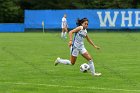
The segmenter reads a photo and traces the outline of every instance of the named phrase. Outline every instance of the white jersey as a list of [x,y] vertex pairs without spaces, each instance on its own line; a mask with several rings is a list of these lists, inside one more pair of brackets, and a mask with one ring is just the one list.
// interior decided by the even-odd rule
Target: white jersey
[[74,46],[79,49],[83,48],[84,46],[84,38],[85,38],[87,34],[87,30],[82,28],[84,27],[82,26],[80,26],[81,30],[79,32],[75,33],[74,39],[73,42],[73,46]]
[[68,26],[67,24],[67,20],[64,16],[62,19],[61,27],[64,28]]

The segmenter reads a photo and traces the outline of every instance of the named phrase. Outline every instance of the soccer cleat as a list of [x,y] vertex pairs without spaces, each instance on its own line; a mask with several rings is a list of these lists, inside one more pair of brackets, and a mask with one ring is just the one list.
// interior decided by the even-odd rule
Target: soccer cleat
[[93,76],[101,76],[101,73],[93,73],[95,74],[92,73]]
[[57,66],[59,63],[58,59],[59,60],[60,60],[59,56],[55,61],[54,65]]

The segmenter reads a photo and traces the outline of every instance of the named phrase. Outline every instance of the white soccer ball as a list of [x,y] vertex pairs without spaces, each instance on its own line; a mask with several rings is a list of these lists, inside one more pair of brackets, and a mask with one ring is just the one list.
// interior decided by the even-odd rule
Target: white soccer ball
[[86,63],[82,64],[80,67],[80,71],[83,72],[87,72],[90,68],[90,66]]

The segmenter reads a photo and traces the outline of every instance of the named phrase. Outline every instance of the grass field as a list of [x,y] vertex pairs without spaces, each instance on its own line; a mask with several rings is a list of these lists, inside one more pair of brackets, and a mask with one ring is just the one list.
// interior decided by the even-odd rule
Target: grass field
[[87,62],[80,54],[75,65],[74,66],[62,65],[54,66],[54,60],[58,57],[69,59],[69,48],[67,45],[69,39],[62,40],[59,33],[0,33],[0,93],[140,93],[140,33],[136,33],[124,32],[123,33],[117,32],[118,33],[112,32],[104,32],[100,33],[96,32],[94,33],[89,33],[89,35],[96,44],[102,48],[99,51],[95,49],[85,40],[85,45],[87,49],[94,59],[96,71],[102,73],[102,77],[93,77],[88,73],[80,73],[79,66],[83,63]]

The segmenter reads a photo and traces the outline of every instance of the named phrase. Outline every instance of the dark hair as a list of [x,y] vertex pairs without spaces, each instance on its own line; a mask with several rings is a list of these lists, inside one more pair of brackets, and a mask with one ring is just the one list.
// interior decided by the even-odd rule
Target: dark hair
[[81,26],[83,22],[88,21],[88,19],[86,18],[79,19],[78,17],[76,24],[77,26]]

